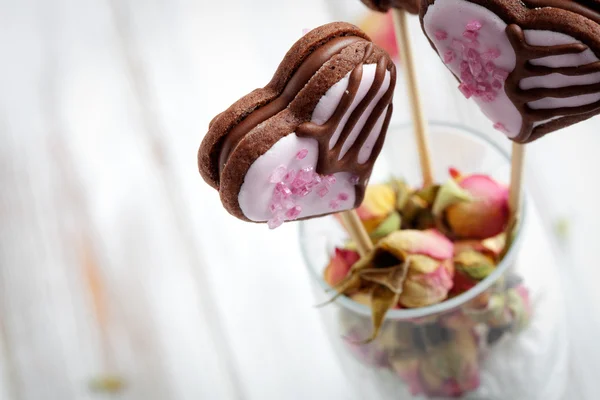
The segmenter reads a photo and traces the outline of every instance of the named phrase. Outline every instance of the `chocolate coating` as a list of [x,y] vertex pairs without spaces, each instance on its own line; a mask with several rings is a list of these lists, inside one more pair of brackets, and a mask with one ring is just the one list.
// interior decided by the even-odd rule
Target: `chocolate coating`
[[414,14],[418,14],[420,6],[420,0],[361,0],[366,6],[373,10],[381,12],[387,12],[391,8],[405,9],[408,12]]
[[[600,101],[579,106],[555,108],[531,109],[527,103],[545,98],[564,98],[600,92],[600,84],[566,86],[555,88],[533,88],[525,90],[519,87],[521,80],[530,77],[558,74],[569,76],[578,76],[600,71],[600,61],[576,67],[550,67],[535,65],[529,61],[543,57],[582,53],[589,49],[600,59],[600,3],[592,0],[583,1],[557,0],[463,0],[484,7],[496,14],[507,24],[506,33],[516,55],[516,65],[506,80],[504,88],[506,94],[522,116],[523,121],[521,131],[513,140],[519,143],[528,143],[538,139],[547,134],[590,118],[600,113]],[[524,30],[550,31],[566,34],[581,42],[562,45],[544,46],[535,46],[527,44],[524,34]],[[420,15],[422,25],[429,6],[440,0],[422,0]],[[437,51],[430,39],[431,46]]]

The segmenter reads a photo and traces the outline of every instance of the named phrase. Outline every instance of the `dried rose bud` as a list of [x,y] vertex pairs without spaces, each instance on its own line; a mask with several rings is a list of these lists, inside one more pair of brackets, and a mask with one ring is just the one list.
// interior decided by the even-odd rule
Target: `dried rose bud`
[[370,233],[374,231],[395,209],[396,201],[396,193],[390,185],[384,184],[378,184],[374,185],[369,185],[366,190],[364,199],[360,207],[356,210],[366,229]]
[[452,279],[454,272],[452,258],[454,250],[452,242],[435,230],[421,231],[406,230],[395,233],[395,245],[407,253],[411,261],[400,298],[401,306],[409,308],[422,307],[438,303],[446,299],[453,284]]
[[457,239],[486,239],[497,235],[504,231],[507,225],[509,216],[508,197],[508,188],[496,182],[488,176],[482,175],[471,175],[452,179],[441,188],[434,204],[433,213],[448,232]]
[[454,257],[455,268],[476,281],[481,281],[491,274],[496,268],[496,264],[492,258],[480,252],[472,250],[463,250]]
[[324,280],[331,286],[335,286],[341,282],[348,274],[351,268],[351,266],[359,260],[359,254],[355,251],[336,248],[334,254],[324,272]]

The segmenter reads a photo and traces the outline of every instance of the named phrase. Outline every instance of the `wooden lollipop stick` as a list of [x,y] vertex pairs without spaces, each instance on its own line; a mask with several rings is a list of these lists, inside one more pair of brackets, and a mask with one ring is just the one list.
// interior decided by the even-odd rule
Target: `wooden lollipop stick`
[[510,213],[509,226],[513,226],[518,218],[522,202],[522,186],[525,157],[525,145],[516,143],[513,143],[512,147],[511,168],[511,178],[509,190],[509,201]]
[[402,9],[392,9],[397,44],[404,63],[405,79],[407,84],[412,114],[412,119],[414,127],[418,149],[424,187],[431,186],[434,182],[432,169],[431,154],[429,142],[428,126],[424,115],[418,87],[416,77],[416,70],[407,22],[407,13]]
[[344,226],[353,240],[357,244],[357,249],[361,257],[365,255],[373,249],[373,244],[355,209],[354,210],[346,211],[340,214]]

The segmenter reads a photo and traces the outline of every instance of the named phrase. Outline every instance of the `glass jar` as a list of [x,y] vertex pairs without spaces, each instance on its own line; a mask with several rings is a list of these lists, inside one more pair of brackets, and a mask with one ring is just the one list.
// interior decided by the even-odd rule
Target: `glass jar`
[[[536,210],[526,200],[523,212],[523,220],[514,244],[493,273],[470,290],[436,305],[413,309],[395,309],[388,312],[380,335],[370,344],[361,344],[361,340],[369,337],[372,327],[370,308],[343,296],[332,303],[319,309],[343,368],[359,399],[416,399],[439,398],[491,399],[505,400],[560,399],[564,392],[567,377],[568,349],[564,307],[556,267]],[[454,167],[466,175],[474,173],[487,174],[499,182],[508,182],[510,171],[510,155],[482,134],[461,126],[442,123],[431,123],[431,142],[436,182],[449,180],[448,167]],[[326,302],[334,295],[323,278],[323,273],[335,246],[343,243],[348,237],[333,216],[300,222],[300,240],[303,254],[311,276],[318,304]],[[402,178],[416,186],[420,183],[419,165],[411,126],[390,127],[385,147],[375,166],[371,182],[387,181],[391,176]]]

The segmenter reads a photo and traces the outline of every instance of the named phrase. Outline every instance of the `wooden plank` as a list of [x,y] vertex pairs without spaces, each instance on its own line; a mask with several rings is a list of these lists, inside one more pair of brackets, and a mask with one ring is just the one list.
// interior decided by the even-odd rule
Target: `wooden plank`
[[[304,27],[319,19],[318,4],[306,4],[290,9],[283,5],[273,5],[269,12],[300,14],[292,26],[276,28],[290,19],[275,19],[270,27],[258,27],[252,18],[253,8],[248,3],[224,4],[212,3],[209,13],[199,2],[185,1],[164,3],[132,1],[129,8],[115,0],[114,5],[128,55],[137,55],[130,62],[130,77],[137,80],[139,101],[145,103],[147,117],[155,127],[152,139],[158,142],[164,156],[165,179],[176,182],[176,191],[184,199],[177,202],[185,216],[192,241],[202,248],[210,267],[198,272],[197,282],[208,280],[217,299],[216,307],[221,316],[244,393],[249,399],[282,398],[350,398],[351,394],[325,336],[310,291],[310,284],[297,247],[296,226],[291,225],[274,233],[263,227],[240,222],[225,213],[215,192],[202,183],[195,167],[195,151],[210,119],[237,97],[268,80],[275,63],[266,68],[264,56],[277,62]],[[279,41],[273,41],[273,32],[278,32]],[[215,18],[226,14],[229,19]]]

